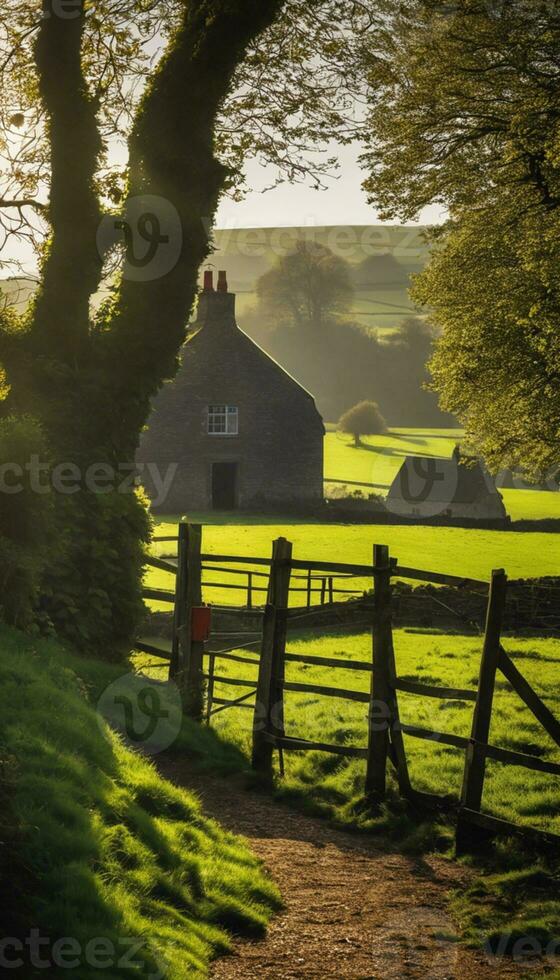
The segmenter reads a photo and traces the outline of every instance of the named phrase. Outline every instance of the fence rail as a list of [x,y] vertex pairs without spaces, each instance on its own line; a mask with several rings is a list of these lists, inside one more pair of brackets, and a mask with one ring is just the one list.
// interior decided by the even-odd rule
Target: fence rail
[[[465,752],[464,771],[457,818],[457,848],[462,851],[476,846],[481,834],[527,833],[532,839],[560,843],[560,837],[521,827],[481,812],[487,759],[559,777],[560,763],[489,744],[496,676],[500,672],[556,745],[560,747],[560,723],[508,656],[501,639],[508,582],[504,570],[493,571],[491,583],[401,566],[385,546],[375,546],[372,564],[361,564],[293,558],[291,543],[282,537],[275,541],[271,558],[203,553],[201,529],[196,525],[180,524],[178,535],[155,539],[178,544],[177,562],[151,556],[146,564],[175,576],[175,590],[144,588],[144,598],[173,605],[173,639],[169,650],[149,641],[139,641],[138,650],[169,660],[170,674],[182,686],[185,709],[193,718],[209,721],[215,715],[233,707],[253,711],[252,767],[272,779],[274,750],[279,753],[280,773],[284,771],[284,751],[317,751],[366,760],[365,790],[373,807],[385,800],[388,765],[394,766],[401,793],[414,801],[449,806],[449,798],[418,793],[411,785],[403,736],[442,743]],[[463,689],[416,682],[398,676],[393,643],[394,604],[391,585],[397,578],[487,592],[487,609],[477,690]],[[290,736],[284,724],[284,694],[305,693],[369,704],[367,746],[337,745]],[[322,606],[345,612],[344,623],[331,628],[370,628],[372,636],[371,660],[357,661],[300,653],[287,647],[288,629],[310,620],[312,595],[320,593]],[[433,699],[455,700],[474,704],[470,738],[406,724],[399,719],[398,693]],[[247,607],[216,607],[231,616],[259,616],[255,628],[215,631],[205,642],[194,631],[193,611],[202,606],[202,587],[247,591]],[[285,680],[286,663],[365,673],[370,677],[370,693],[351,688]],[[216,666],[222,660],[256,668],[254,680],[221,674]],[[336,583],[369,578],[370,587],[361,599],[336,601],[336,595],[355,596],[361,591],[338,587]],[[206,572],[247,577],[247,583],[215,582],[203,577]],[[216,697],[215,684],[247,690],[236,698]],[[288,607],[291,593],[306,592],[308,611]],[[267,595],[263,609],[253,609],[254,594]],[[254,579],[266,579],[266,585],[255,585]],[[326,626],[313,624],[313,628],[324,630]]]

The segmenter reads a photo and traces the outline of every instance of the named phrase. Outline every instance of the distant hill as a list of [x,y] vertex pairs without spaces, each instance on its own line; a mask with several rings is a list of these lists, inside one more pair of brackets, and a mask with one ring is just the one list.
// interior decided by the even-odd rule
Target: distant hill
[[[254,305],[256,281],[274,264],[275,259],[292,251],[297,241],[303,239],[324,245],[350,263],[356,294],[352,313],[361,324],[383,331],[392,330],[408,315],[415,312],[407,292],[411,275],[422,270],[429,256],[429,247],[424,236],[426,229],[421,226],[372,225],[349,225],[261,228],[219,229],[214,232],[215,253],[209,260],[214,266],[227,268],[230,288],[238,294],[238,310],[242,321],[244,311]],[[0,290],[9,302],[23,309],[35,287],[31,280],[13,278],[0,281]]]
[[352,313],[363,324],[383,332],[394,329],[406,316],[416,312],[408,295],[411,276],[424,268],[429,256],[429,246],[424,236],[426,228],[418,226],[369,225],[344,225],[238,229],[218,229],[214,235],[216,252],[211,260],[213,264],[227,269],[231,289],[238,293],[238,311],[242,320],[244,312],[254,304],[256,283],[259,277],[273,265],[276,258],[292,251],[297,241],[303,239],[326,246],[351,264],[356,295]]

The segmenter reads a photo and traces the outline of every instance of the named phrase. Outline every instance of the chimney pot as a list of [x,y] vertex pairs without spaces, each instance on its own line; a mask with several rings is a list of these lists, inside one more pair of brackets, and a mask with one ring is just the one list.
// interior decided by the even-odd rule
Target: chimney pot
[[205,270],[204,275],[204,292],[214,292],[213,278],[213,274],[212,270]]
[[219,271],[218,276],[218,281],[217,288],[218,292],[227,293],[228,289],[227,275],[226,271]]

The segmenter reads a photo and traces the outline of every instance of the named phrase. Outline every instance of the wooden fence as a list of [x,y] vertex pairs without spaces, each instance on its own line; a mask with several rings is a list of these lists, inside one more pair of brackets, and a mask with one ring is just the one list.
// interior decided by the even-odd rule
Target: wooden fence
[[[560,777],[560,764],[489,744],[489,737],[496,677],[499,670],[556,745],[560,747],[560,724],[508,656],[501,639],[508,580],[504,570],[493,571],[490,584],[398,565],[386,546],[375,546],[372,565],[294,559],[291,543],[282,537],[274,542],[271,558],[205,554],[202,550],[202,529],[196,525],[180,524],[178,537],[155,540],[172,540],[178,543],[177,562],[151,557],[148,564],[176,575],[174,591],[145,589],[144,597],[174,604],[173,637],[170,655],[152,643],[138,642],[138,649],[170,658],[170,674],[182,688],[185,710],[193,718],[210,721],[214,715],[233,706],[253,710],[252,766],[266,778],[272,779],[274,750],[278,751],[280,771],[283,775],[285,751],[318,751],[365,760],[364,791],[374,807],[385,800],[388,767],[393,766],[401,794],[416,805],[457,806],[457,849],[471,849],[484,834],[521,833],[545,843],[560,844],[560,836],[530,830],[481,812],[487,759]],[[478,690],[439,687],[398,678],[394,653],[392,581],[397,577],[444,585],[459,585],[487,589],[488,599]],[[346,588],[353,579],[369,579],[371,586],[352,602],[352,615],[347,626],[372,629],[371,660],[355,661],[302,654],[288,650],[288,630],[306,623],[314,588],[331,608],[348,607],[348,595],[359,596],[359,589]],[[286,692],[309,693],[368,704],[368,734],[366,746],[332,744],[293,737],[284,728],[284,697]],[[464,775],[459,803],[417,791],[410,782],[404,737],[435,741],[465,751]],[[400,720],[398,692],[431,698],[474,703],[471,738],[405,724]],[[194,612],[202,607],[202,586],[237,589],[248,595],[245,607],[217,607],[240,618],[239,629],[214,631],[206,642],[192,632]],[[371,676],[370,692],[286,680],[286,662],[365,672]],[[255,668],[256,680],[220,675],[215,669],[220,658]],[[239,576],[239,567],[250,566],[248,584],[214,582],[203,577],[210,570]],[[239,697],[221,698],[214,696],[216,684],[246,689]],[[306,605],[290,607],[290,594],[305,591]],[[254,608],[254,593],[266,596],[261,609]],[[346,597],[342,603],[335,599],[341,592]],[[255,577],[264,584],[254,587]]]

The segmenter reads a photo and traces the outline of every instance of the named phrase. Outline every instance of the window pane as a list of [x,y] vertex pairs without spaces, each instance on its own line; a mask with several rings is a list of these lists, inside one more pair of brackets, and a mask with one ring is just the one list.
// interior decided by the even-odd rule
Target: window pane
[[218,405],[210,405],[208,408],[208,426],[207,430],[209,434],[217,434],[238,435],[238,409],[236,406]]

